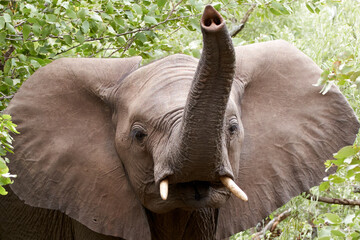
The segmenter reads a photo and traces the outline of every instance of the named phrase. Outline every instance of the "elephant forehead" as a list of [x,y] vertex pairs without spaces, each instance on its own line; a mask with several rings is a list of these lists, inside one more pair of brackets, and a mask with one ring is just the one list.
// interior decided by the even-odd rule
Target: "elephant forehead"
[[151,64],[144,66],[129,76],[126,80],[128,96],[129,106],[135,114],[145,114],[149,112],[152,114],[164,114],[173,109],[184,107],[194,74],[195,74],[197,61],[185,55],[177,55],[162,59]]
[[181,74],[177,74],[177,76],[174,75],[168,78],[162,76],[162,80],[160,77],[156,78],[157,84],[149,84],[144,86],[137,94],[133,99],[130,104],[130,109],[134,110],[138,114],[145,114],[149,113],[159,115],[164,114],[171,110],[184,107],[186,102],[187,96],[191,85],[192,77],[186,77]]

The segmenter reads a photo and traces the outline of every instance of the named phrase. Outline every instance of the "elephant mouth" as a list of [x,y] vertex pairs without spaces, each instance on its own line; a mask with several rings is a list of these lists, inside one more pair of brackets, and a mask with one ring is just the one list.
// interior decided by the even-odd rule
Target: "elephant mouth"
[[145,197],[141,199],[144,206],[151,211],[156,213],[161,214],[177,209],[181,209],[191,211],[203,208],[219,208],[224,205],[231,195],[231,192],[219,181],[203,181],[195,180],[195,181],[171,183],[168,186],[168,196],[166,200],[161,199],[158,185],[153,182],[149,183],[147,189],[144,189],[143,196]]
[[174,184],[173,186],[170,185],[171,192],[176,193],[183,203],[182,209],[191,210],[207,207],[217,208],[224,204],[228,199],[230,197],[230,193],[224,186],[221,182],[196,181],[195,181],[186,182]]

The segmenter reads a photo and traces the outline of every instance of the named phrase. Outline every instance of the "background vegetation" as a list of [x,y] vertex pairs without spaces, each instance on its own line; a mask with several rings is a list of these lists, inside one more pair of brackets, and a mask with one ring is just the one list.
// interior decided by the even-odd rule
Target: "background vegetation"
[[[230,1],[185,0],[181,1],[151,0],[140,1],[132,0],[79,0],[73,1],[51,0],[38,0],[20,1],[12,0],[0,2],[0,80],[0,110],[4,110],[10,100],[21,85],[33,72],[57,58],[66,57],[126,57],[138,55],[143,57],[143,63],[174,53],[184,53],[196,57],[200,57],[202,44],[199,26],[199,18],[205,4],[210,3],[223,15],[233,36],[235,46],[281,38],[292,43],[313,59],[325,71],[317,84],[324,86],[322,93],[326,92],[332,84],[338,84],[358,115],[360,114],[359,100],[360,78],[359,50],[360,26],[360,0],[309,0],[305,1],[283,0],[246,0]],[[337,173],[328,177],[319,187],[315,187],[309,192],[295,198],[272,214],[255,228],[235,235],[233,239],[267,238],[290,239],[360,239],[360,228],[359,191],[360,173],[359,146],[350,146],[343,149],[327,162],[324,171],[333,164],[339,167]],[[6,194],[1,185],[9,184],[13,175],[9,174],[4,155],[12,149],[10,132],[17,133],[9,115],[1,115],[0,120],[0,194]]]

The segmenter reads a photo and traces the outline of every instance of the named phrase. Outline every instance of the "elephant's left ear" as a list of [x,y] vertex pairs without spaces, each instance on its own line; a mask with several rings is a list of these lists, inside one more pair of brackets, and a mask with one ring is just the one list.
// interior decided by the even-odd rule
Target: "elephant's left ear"
[[317,184],[326,176],[324,162],[328,159],[343,146],[353,144],[359,128],[359,124],[353,111],[342,94],[335,85],[326,95],[319,94],[320,88],[312,85],[319,79],[321,71],[313,61],[300,51],[285,41],[277,41],[250,45],[236,48],[236,59],[237,63],[235,84],[233,87],[238,90],[241,118],[244,128],[244,141],[242,145],[237,183],[248,195],[248,203],[231,197],[224,207],[220,209],[217,237],[221,239],[237,232],[254,226],[262,219],[295,196]]
[[116,152],[114,142],[115,134],[110,107],[102,100],[105,90],[117,83],[128,74],[138,68],[141,57],[124,59],[59,59],[35,72],[23,85],[10,103],[7,112],[12,115],[14,123],[18,124],[19,135],[15,136],[15,153],[11,158],[10,168],[19,176],[10,188],[30,206],[59,210],[93,230],[100,233],[130,239],[149,239],[150,233],[144,210],[131,188],[121,162]]

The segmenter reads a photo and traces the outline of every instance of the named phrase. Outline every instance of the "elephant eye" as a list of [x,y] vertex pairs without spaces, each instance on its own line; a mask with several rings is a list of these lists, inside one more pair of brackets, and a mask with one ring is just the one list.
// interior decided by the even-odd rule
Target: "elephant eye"
[[228,130],[231,136],[232,135],[233,135],[238,131],[239,127],[238,123],[236,119],[232,119],[231,121],[230,119],[230,123],[228,129]]
[[131,134],[132,138],[136,140],[140,143],[142,143],[147,135],[146,131],[145,130],[145,129],[140,126],[134,126],[131,132]]
[[141,131],[137,131],[135,134],[135,138],[140,142],[142,142],[147,135],[147,134]]

